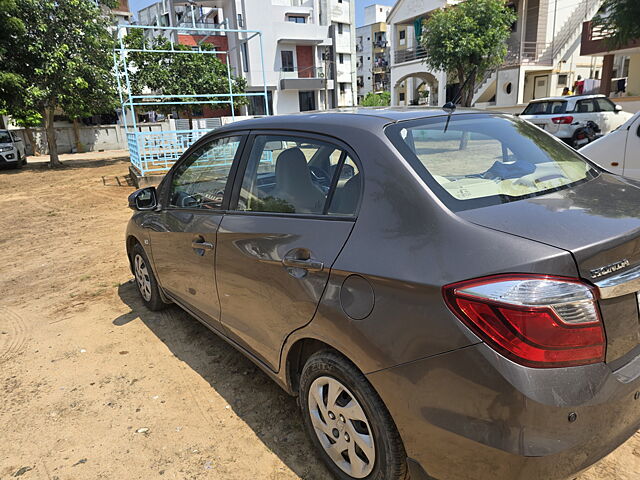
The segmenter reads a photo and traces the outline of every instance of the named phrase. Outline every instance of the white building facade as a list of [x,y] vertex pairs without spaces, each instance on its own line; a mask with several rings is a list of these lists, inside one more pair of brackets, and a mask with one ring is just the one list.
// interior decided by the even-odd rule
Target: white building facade
[[387,37],[387,26],[386,19],[392,7],[378,4],[373,4],[365,8],[364,17],[364,25],[356,29],[356,45],[358,97],[359,102],[369,93],[377,93],[390,90],[390,75],[389,71],[390,57],[389,39]]
[[[245,77],[248,91],[263,92],[263,71],[264,67],[270,114],[281,114],[328,108],[352,106],[356,104],[355,33],[355,0],[207,0],[191,2],[165,0],[139,11],[138,23],[148,25],[222,28],[262,31],[262,48],[257,38],[246,41],[250,34],[234,32],[227,32],[209,36],[178,34],[178,42],[193,45],[200,41],[214,43],[222,50],[230,51],[230,64],[234,75]],[[250,97],[250,104],[246,109],[249,115],[266,114],[262,97]]]
[[[473,100],[475,105],[481,107],[512,107],[525,104],[533,99],[562,94],[564,87],[572,88],[579,80],[584,93],[597,89],[602,70],[602,59],[580,55],[580,40],[583,21],[592,17],[602,4],[603,0],[512,0],[504,2],[517,13],[517,20],[512,26],[512,32],[507,42],[508,54],[502,65],[478,79]],[[430,90],[428,104],[441,105],[445,103],[447,77],[443,72],[433,72],[428,70],[422,61],[426,53],[419,44],[415,31],[422,20],[426,20],[434,10],[455,5],[460,0],[398,0],[388,19],[393,33],[391,37],[393,51],[391,68],[392,104],[425,103],[425,90]],[[438,92],[437,99],[433,97],[434,90]]]

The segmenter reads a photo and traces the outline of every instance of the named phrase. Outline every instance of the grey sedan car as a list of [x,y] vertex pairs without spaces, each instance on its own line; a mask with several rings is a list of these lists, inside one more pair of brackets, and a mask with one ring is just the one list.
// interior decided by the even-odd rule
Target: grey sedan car
[[127,252],[143,302],[153,311],[174,302],[240,350],[288,392],[298,397],[307,432],[330,471],[337,479],[546,480],[571,478],[620,445],[640,428],[640,214],[640,183],[606,172],[538,127],[508,115],[470,111],[366,109],[252,119],[225,126],[203,137],[186,152],[157,187],[139,190],[128,198],[134,212],[126,233]]

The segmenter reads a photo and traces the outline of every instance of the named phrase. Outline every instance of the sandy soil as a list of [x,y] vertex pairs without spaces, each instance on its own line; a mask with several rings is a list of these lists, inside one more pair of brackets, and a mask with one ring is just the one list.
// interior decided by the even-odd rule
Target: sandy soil
[[[21,171],[0,171],[0,324],[0,479],[202,479],[328,479],[327,470],[319,463],[303,433],[295,403],[250,362],[192,318],[175,307],[158,314],[145,310],[139,301],[124,254],[123,232],[130,212],[126,207],[126,196],[133,190],[124,183],[128,164],[123,160],[68,160],[67,168],[50,171],[44,164],[31,165]],[[640,477],[640,433],[579,478],[583,480],[609,479],[628,480]]]

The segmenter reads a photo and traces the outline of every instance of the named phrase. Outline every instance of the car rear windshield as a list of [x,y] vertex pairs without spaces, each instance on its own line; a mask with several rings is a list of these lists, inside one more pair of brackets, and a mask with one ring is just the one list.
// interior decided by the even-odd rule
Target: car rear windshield
[[599,174],[599,170],[583,159],[577,152],[545,132],[527,122],[510,116],[495,114],[457,114],[396,123],[387,127],[386,132],[391,141],[428,185],[450,209],[457,211],[513,201],[552,192],[585,182]]
[[522,113],[524,115],[558,114],[564,113],[566,112],[567,102],[565,101],[546,101],[542,102],[535,102],[528,104]]

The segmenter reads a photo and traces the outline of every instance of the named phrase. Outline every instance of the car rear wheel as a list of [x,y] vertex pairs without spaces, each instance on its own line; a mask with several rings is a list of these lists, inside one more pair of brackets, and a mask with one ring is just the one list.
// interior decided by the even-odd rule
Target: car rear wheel
[[311,356],[305,365],[300,382],[300,402],[304,422],[312,442],[318,450],[322,459],[336,478],[342,480],[360,479],[377,480],[401,480],[407,477],[406,454],[399,433],[388,411],[380,398],[364,376],[350,361],[333,351],[320,351]]
[[140,244],[136,244],[133,249],[132,254],[132,265],[139,294],[146,307],[153,311],[157,311],[165,308],[167,304],[163,302],[155,276],[152,270],[146,254]]

